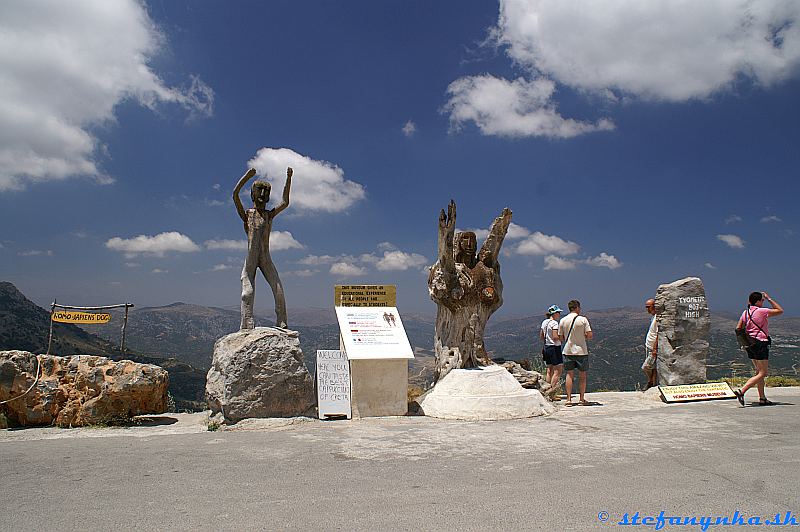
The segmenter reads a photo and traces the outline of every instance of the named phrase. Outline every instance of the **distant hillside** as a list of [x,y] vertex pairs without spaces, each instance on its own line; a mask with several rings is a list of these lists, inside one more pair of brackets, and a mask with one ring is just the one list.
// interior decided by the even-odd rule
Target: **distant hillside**
[[[159,365],[168,371],[170,378],[169,392],[173,395],[177,409],[204,409],[205,372],[195,368],[180,359],[151,356],[143,356],[128,350],[121,352],[118,347],[120,320],[112,320],[109,330],[113,329],[116,333],[109,340],[99,337],[71,324],[54,323],[53,344],[51,348],[51,354],[63,356],[80,354],[104,356],[117,360],[127,359],[137,362]],[[0,282],[0,350],[23,350],[35,353],[46,353],[50,321],[50,312],[39,307],[25,297],[11,282]]]

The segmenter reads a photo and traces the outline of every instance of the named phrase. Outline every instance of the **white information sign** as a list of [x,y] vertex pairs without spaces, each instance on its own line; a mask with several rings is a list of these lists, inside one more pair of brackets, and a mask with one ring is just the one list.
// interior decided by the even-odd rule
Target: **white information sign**
[[316,372],[317,379],[318,413],[319,419],[334,416],[346,416],[349,420],[352,416],[351,400],[350,367],[345,352],[338,350],[318,350]]
[[396,307],[336,307],[336,312],[343,344],[348,360],[361,359],[413,359],[414,355]]

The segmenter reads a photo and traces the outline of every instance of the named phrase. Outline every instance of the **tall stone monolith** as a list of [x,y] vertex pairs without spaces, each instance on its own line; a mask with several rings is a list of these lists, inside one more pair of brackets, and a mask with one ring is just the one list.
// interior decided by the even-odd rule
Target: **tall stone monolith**
[[706,367],[709,350],[709,342],[710,316],[702,280],[696,277],[689,277],[667,284],[663,284],[658,287],[655,300],[658,326],[658,351],[657,364],[658,380],[660,385],[676,385],[700,383],[706,382]]

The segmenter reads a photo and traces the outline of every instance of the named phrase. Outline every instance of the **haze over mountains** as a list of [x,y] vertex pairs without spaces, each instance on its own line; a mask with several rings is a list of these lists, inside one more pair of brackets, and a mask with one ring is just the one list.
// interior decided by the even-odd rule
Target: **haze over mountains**
[[[166,306],[135,308],[130,311],[126,338],[128,351],[124,355],[118,349],[122,312],[117,310],[109,324],[85,326],[90,333],[74,325],[55,324],[53,352],[57,354],[93,354],[146,361],[164,366],[170,373],[172,393],[181,401],[201,407],[206,372],[211,362],[213,345],[217,338],[239,329],[239,310],[180,303],[174,303]],[[618,308],[585,312],[596,334],[590,344],[591,363],[588,390],[632,390],[642,386],[645,381],[640,369],[643,358],[642,342],[650,320],[643,308]],[[23,349],[36,352],[45,352],[50,313],[30,302],[10,283],[0,283],[0,349]],[[531,360],[535,368],[541,365],[537,330],[543,316],[491,318],[485,334],[486,347],[495,359]],[[711,347],[708,365],[708,379],[716,379],[733,375],[749,374],[750,364],[745,355],[737,348],[733,331],[738,316],[723,312],[715,313],[712,305]],[[313,372],[316,349],[338,349],[338,329],[333,308],[289,308],[290,328],[298,329],[307,367]],[[402,313],[402,320],[416,357],[409,365],[410,382],[424,387],[431,379],[434,316]],[[795,376],[800,365],[800,319],[781,316],[770,321],[773,348],[770,360],[771,373]],[[274,325],[274,316],[262,314],[256,316],[258,326]]]

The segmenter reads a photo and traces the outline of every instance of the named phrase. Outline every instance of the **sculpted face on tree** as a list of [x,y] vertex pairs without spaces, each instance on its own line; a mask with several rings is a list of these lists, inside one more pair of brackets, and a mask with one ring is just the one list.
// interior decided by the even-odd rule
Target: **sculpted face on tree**
[[461,233],[458,238],[456,254],[456,261],[466,264],[470,267],[474,266],[477,246],[477,239],[474,232],[467,231]]
[[271,186],[270,183],[262,181],[257,181],[253,183],[251,190],[251,195],[254,205],[257,210],[263,211],[268,203],[271,190]]

